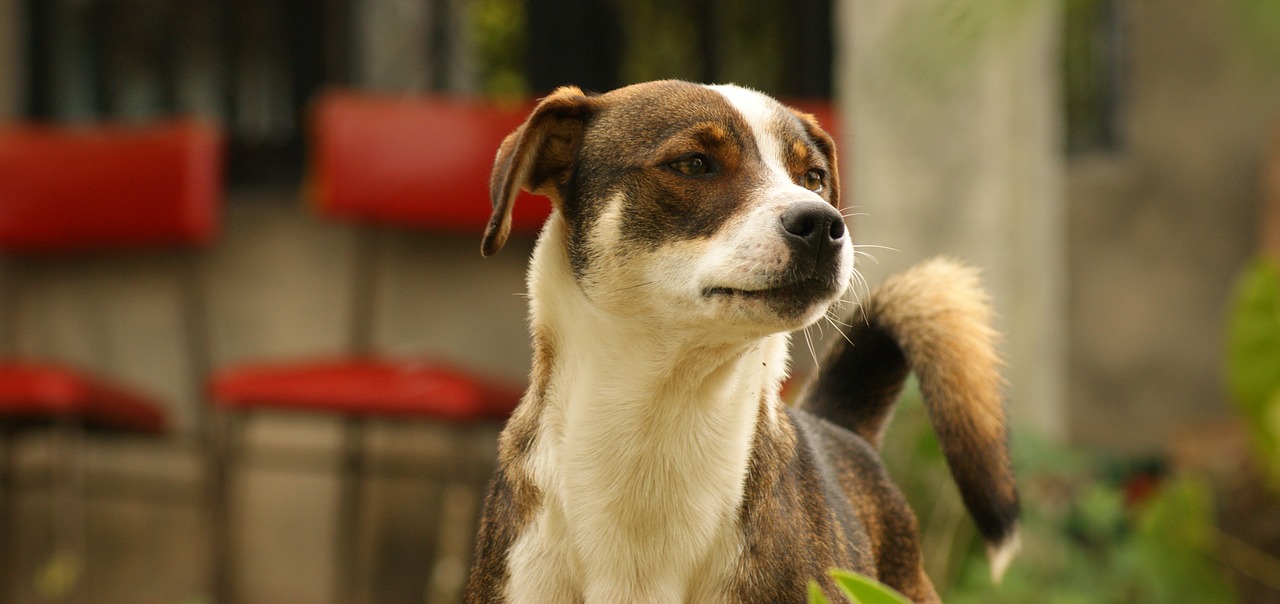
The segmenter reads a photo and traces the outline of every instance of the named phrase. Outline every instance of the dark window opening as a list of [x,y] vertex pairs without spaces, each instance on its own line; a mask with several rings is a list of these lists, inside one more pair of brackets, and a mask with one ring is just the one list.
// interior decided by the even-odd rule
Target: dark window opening
[[1122,146],[1121,118],[1123,94],[1124,43],[1125,39],[1123,2],[1116,0],[1069,0],[1066,4],[1064,23],[1063,67],[1067,150],[1073,154],[1095,151],[1118,151]]
[[196,115],[222,123],[228,135],[227,175],[232,185],[297,183],[303,172],[307,105],[316,93],[329,86],[359,87],[392,92],[478,94],[539,94],[566,83],[601,92],[638,79],[677,77],[707,81],[732,81],[784,97],[830,97],[832,77],[831,0],[717,2],[710,0],[275,0],[25,0],[28,49],[26,115],[33,119],[58,122],[141,121],[177,115]]

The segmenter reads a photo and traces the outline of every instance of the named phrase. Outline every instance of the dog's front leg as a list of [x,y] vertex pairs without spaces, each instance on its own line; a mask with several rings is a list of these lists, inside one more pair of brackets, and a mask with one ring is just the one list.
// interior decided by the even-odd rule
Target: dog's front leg
[[561,545],[567,542],[563,517],[549,510],[543,510],[531,524],[527,532],[514,545],[508,560],[510,576],[506,602],[510,604],[536,604],[548,602],[574,603],[595,601],[590,599],[584,599],[574,582],[575,566]]

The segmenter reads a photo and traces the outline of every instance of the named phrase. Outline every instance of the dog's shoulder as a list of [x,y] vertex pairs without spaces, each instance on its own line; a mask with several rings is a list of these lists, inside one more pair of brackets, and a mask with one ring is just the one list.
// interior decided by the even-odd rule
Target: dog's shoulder
[[[807,456],[820,476],[824,490],[835,496],[877,496],[882,489],[894,489],[877,451],[860,435],[802,409],[788,409],[786,414],[795,428],[801,457]],[[853,508],[863,508],[859,501],[853,501]]]
[[840,522],[843,530],[855,536],[854,543],[865,550],[854,552],[869,561],[870,568],[860,568],[856,565],[843,567],[868,574],[903,593],[914,601],[930,601],[936,598],[931,584],[924,575],[917,520],[903,495],[891,479],[877,451],[860,435],[805,411],[792,409],[787,414],[796,428],[798,439],[798,464],[807,458],[828,506]]
[[831,461],[821,445],[815,448],[811,442],[811,415],[789,411],[768,419],[761,417],[754,443],[739,521],[744,540],[735,590],[736,599],[745,602],[773,602],[794,600],[796,594],[803,594],[810,579],[824,581],[827,570],[833,567],[847,568],[870,574],[875,573],[870,544],[858,513],[840,491],[840,481],[831,470]]

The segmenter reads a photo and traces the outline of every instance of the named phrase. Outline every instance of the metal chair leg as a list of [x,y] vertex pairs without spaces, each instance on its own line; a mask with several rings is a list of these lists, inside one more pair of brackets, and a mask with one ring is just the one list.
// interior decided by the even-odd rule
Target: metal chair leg
[[[448,602],[447,588],[442,589],[441,577],[447,573],[441,571],[442,552],[447,551],[448,537],[444,519],[448,504],[448,494],[452,472],[457,471],[452,463],[457,460],[451,455],[444,461],[434,459],[431,473],[427,475],[430,486],[425,500],[420,508],[421,517],[427,522],[424,541],[430,554],[430,563],[423,585],[425,603]],[[450,464],[441,470],[441,464]]]
[[56,601],[82,601],[86,599],[86,590],[88,539],[87,513],[83,449],[85,433],[83,424],[76,419],[60,419],[53,426],[54,463],[52,469],[54,479],[51,489],[54,537],[54,551],[41,574],[41,588],[45,595]]
[[231,486],[235,462],[237,461],[241,438],[246,418],[241,413],[223,413],[213,418],[209,440],[205,443],[209,450],[208,510],[210,515],[211,571],[211,593],[216,604],[234,604],[238,599],[235,576],[236,558],[237,549],[233,513],[234,498]]
[[364,437],[366,420],[358,417],[346,417],[343,421],[342,449],[338,480],[339,494],[336,513],[337,523],[335,537],[335,566],[334,603],[339,604],[358,604],[362,599],[358,584],[362,569],[357,550],[359,543],[361,495],[365,470],[365,448]]
[[476,497],[467,546],[465,560],[468,572],[477,546],[475,538],[478,532],[484,503],[489,491],[489,487],[498,461],[494,450],[486,443],[496,441],[501,425],[482,422],[477,424],[475,433],[473,433],[473,445],[478,441],[487,441],[481,452],[476,452],[477,446],[473,446],[471,451],[472,459],[468,483]]
[[13,461],[13,433],[0,430],[0,604],[8,604],[12,599],[10,580],[10,574],[13,570],[11,523],[15,515],[13,511],[16,501]]
[[477,454],[477,444],[489,427],[482,422],[454,425],[449,436],[453,444],[450,471],[442,476],[437,484],[440,491],[434,522],[437,535],[434,546],[433,567],[428,582],[426,600],[430,602],[454,602],[461,598],[474,547],[474,538],[491,466],[490,461]]

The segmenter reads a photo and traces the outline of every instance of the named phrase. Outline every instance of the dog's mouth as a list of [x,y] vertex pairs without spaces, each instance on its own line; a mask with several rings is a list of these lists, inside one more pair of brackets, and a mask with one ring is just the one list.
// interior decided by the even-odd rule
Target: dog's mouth
[[703,298],[730,298],[772,300],[794,303],[799,302],[809,302],[823,296],[831,294],[835,288],[835,284],[828,280],[810,278],[756,289],[747,289],[722,286],[707,287],[702,290]]

